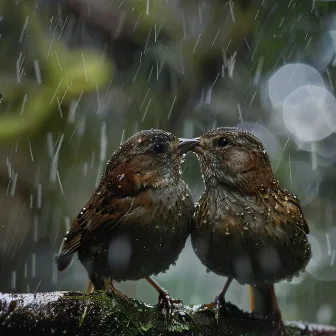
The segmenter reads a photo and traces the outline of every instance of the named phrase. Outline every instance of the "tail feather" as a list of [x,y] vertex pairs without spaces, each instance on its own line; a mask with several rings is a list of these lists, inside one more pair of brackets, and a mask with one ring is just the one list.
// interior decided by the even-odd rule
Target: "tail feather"
[[65,239],[64,239],[60,248],[59,254],[58,255],[55,259],[55,263],[56,261],[58,271],[62,271],[69,267],[73,259],[73,254],[75,253],[67,253],[66,249],[64,249],[64,247]]
[[58,271],[62,271],[69,267],[73,259],[73,254],[69,254],[65,255],[59,254],[56,258],[56,262]]

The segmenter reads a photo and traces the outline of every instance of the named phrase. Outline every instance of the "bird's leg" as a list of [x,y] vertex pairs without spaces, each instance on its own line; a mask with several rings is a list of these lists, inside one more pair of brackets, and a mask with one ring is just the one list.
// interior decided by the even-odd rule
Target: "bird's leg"
[[104,278],[95,273],[94,272],[91,276],[90,274],[90,279],[88,289],[88,293],[90,293],[90,294],[98,290],[104,290],[105,288],[105,283]]
[[90,294],[91,294],[96,290],[105,290],[107,294],[111,294],[113,293],[119,296],[123,296],[120,291],[117,290],[113,284],[112,280],[109,278],[101,277],[103,278],[99,278],[99,280],[96,278],[94,278],[89,281],[88,292]]
[[228,278],[222,290],[218,296],[216,298],[216,306],[222,306],[220,305],[225,304],[225,296],[228,290],[229,286],[230,286],[233,279],[234,278]]
[[225,296],[231,283],[233,279],[234,278],[228,278],[222,290],[219,295],[215,298],[215,301],[207,304],[201,305],[203,306],[199,309],[201,310],[205,308],[208,309],[213,309],[213,307],[216,311],[215,313],[217,322],[218,324],[219,319],[219,315],[220,309],[225,303]]
[[120,291],[116,289],[111,279],[110,278],[106,278],[104,277],[103,279],[104,283],[104,287],[107,294],[112,294],[112,293],[120,297],[124,297],[124,296]]
[[164,288],[160,286],[158,282],[157,282],[151,277],[146,277],[145,279],[152,285],[159,294],[158,308],[159,310],[163,308],[165,308],[167,312],[168,319],[169,321],[172,315],[172,309],[174,304],[182,304],[183,302],[179,299],[172,299],[169,294]]
[[215,300],[216,306],[216,316],[217,324],[219,321],[219,315],[220,309],[225,303],[225,296],[231,283],[233,279],[234,278],[228,278],[222,290]]
[[90,279],[87,292],[90,294],[92,294],[94,292],[95,288],[93,283]]
[[109,278],[105,278],[105,276],[103,279],[105,291],[109,294],[110,294],[116,291],[116,289],[112,282]]
[[225,304],[225,296],[228,289],[233,279],[234,278],[228,278],[222,290],[219,295],[214,299],[216,300],[212,302],[207,304],[202,305],[201,309],[202,308],[205,308],[210,309],[214,308],[219,307],[223,304]]

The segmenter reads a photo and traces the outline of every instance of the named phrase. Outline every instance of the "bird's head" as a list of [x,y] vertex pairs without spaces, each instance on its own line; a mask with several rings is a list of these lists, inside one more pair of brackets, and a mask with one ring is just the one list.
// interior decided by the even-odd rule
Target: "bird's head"
[[221,184],[228,187],[235,188],[247,193],[253,193],[263,188],[275,187],[278,183],[273,174],[269,158],[261,142],[255,136],[248,132],[234,128],[222,127],[204,133],[199,139],[199,144],[195,145],[192,150],[197,156],[200,162],[201,169],[206,186],[213,184]]
[[190,141],[186,139],[180,139],[171,133],[162,130],[152,129],[138,132],[121,144],[119,148],[112,156],[107,165],[106,171],[103,177],[104,180],[111,180],[116,186],[123,186],[136,189],[145,187],[160,188],[164,188],[172,184],[177,182],[180,177],[180,166],[182,158],[195,142]]

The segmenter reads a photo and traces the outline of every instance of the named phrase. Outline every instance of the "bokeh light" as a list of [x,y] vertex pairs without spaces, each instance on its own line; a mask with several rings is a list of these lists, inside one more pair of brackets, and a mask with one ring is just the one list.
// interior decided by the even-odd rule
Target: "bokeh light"
[[290,132],[294,134],[299,140],[308,142],[311,141],[319,141],[329,136],[336,128],[336,98],[325,88],[313,85],[303,85],[294,91],[286,97],[283,103],[283,114],[284,122]]
[[306,268],[307,272],[311,275],[320,280],[327,281],[332,281],[336,280],[336,248],[335,244],[336,240],[336,228],[329,228],[326,232],[320,231],[316,231],[312,233],[309,237],[309,241],[311,245],[313,254],[312,258]]
[[292,64],[287,64],[281,67],[271,75],[268,81],[268,93],[271,104],[276,107],[284,104],[286,99],[295,91],[301,87],[305,85],[312,85],[324,88],[325,86],[323,79],[320,73],[314,68],[306,64],[300,63],[294,63]]

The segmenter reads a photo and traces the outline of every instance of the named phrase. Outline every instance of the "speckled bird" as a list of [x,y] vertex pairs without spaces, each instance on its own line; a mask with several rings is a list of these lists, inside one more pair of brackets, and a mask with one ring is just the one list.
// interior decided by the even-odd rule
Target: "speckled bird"
[[195,226],[191,234],[194,251],[204,265],[211,271],[229,278],[222,291],[216,299],[217,306],[225,301],[225,294],[232,280],[236,279],[240,284],[248,284],[252,286],[253,300],[253,310],[264,315],[273,314],[277,324],[275,335],[283,329],[281,314],[276,301],[273,284],[284,279],[290,279],[305,268],[311,256],[311,249],[307,237],[309,228],[303,214],[298,198],[287,190],[280,187],[278,180],[274,176],[268,156],[261,142],[254,136],[246,131],[230,128],[218,128],[203,134],[199,139],[199,144],[192,149],[199,159],[205,187],[205,191],[196,205],[195,218]]
[[160,299],[171,300],[168,295],[150,276],[166,271],[178,258],[190,233],[193,213],[193,202],[189,188],[181,178],[180,165],[182,157],[195,142],[187,140],[183,141],[172,134],[164,131],[151,129],[142,131],[127,139],[112,156],[108,163],[99,185],[86,205],[81,209],[64,238],[57,260],[58,271],[62,271],[68,267],[75,252],[87,271],[95,289],[104,289],[106,285],[106,279],[113,281],[147,279],[156,289],[160,294]]

